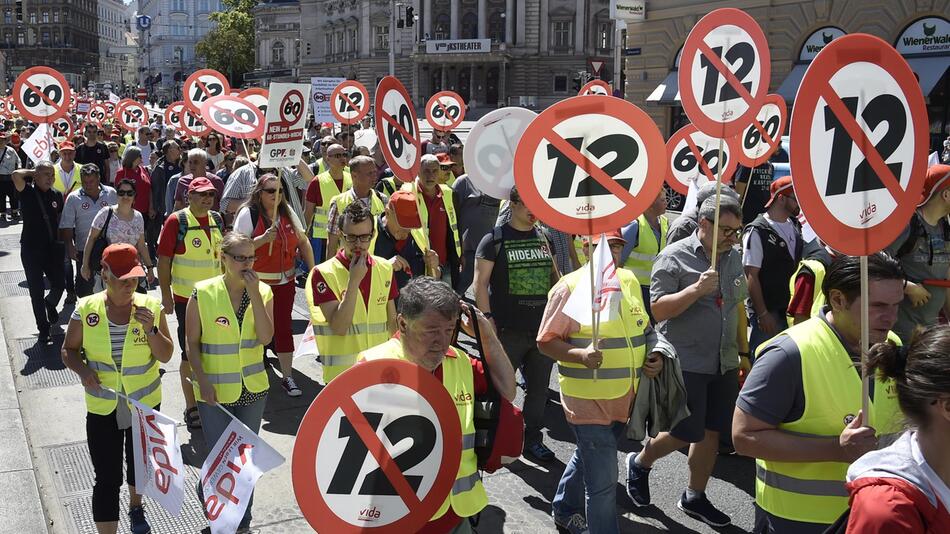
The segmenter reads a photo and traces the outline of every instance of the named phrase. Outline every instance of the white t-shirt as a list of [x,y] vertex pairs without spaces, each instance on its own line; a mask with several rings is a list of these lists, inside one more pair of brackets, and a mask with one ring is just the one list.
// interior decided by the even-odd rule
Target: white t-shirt
[[[746,232],[743,254],[743,265],[760,268],[763,260],[763,249],[760,236],[757,232]],[[778,222],[769,218],[768,213],[763,216],[769,223],[775,232],[784,240],[789,251],[790,256],[794,258],[797,244],[798,232],[793,220],[790,218],[785,222]]]
[[920,449],[916,432],[914,432],[911,442],[911,449],[914,459],[918,464],[927,481],[938,498],[943,504],[944,508],[950,508],[950,488],[940,477],[927,462]]
[[[233,227],[234,231],[252,237],[253,237],[254,228],[250,210],[244,206],[236,215]],[[303,228],[297,216],[292,209],[289,211],[292,225],[297,229],[301,229]]]

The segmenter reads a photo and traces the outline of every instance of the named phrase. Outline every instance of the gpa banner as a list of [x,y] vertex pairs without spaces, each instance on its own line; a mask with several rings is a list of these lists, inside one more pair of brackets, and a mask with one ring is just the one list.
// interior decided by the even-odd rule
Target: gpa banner
[[310,86],[306,84],[292,83],[271,83],[269,89],[262,148],[259,153],[259,166],[266,168],[294,167],[299,162],[302,154],[308,111]]
[[204,509],[210,523],[212,534],[234,534],[243,517],[256,482],[261,475],[281,465],[286,460],[257,435],[237,419],[233,418],[204,462],[200,473],[204,499]]
[[48,123],[39,123],[36,129],[30,137],[24,142],[23,149],[28,156],[35,164],[43,160],[49,160],[52,149],[56,147],[53,135],[53,130]]
[[311,77],[312,92],[311,95],[315,122],[319,123],[326,122],[334,123],[338,121],[331,111],[331,96],[334,89],[347,78],[335,77]]
[[185,470],[177,438],[176,421],[161,413],[137,401],[129,399],[131,404],[133,447],[133,454],[136,478],[136,490],[141,494],[149,497],[157,502],[170,514],[177,517],[180,513],[184,495],[184,482]]

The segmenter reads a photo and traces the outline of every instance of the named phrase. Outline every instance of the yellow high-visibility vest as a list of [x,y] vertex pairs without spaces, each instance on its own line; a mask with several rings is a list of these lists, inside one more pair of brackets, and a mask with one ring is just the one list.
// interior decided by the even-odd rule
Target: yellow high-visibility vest
[[352,182],[351,175],[348,169],[343,169],[343,189],[338,188],[335,181],[328,171],[319,174],[313,179],[319,181],[322,205],[314,205],[312,222],[311,237],[322,239],[327,239],[328,235],[327,229],[328,215],[331,200],[338,195],[352,187]]
[[[188,207],[182,209],[186,216],[187,228],[184,234],[183,244],[185,252],[174,256],[171,263],[171,285],[173,294],[185,298],[189,298],[197,282],[211,278],[221,274],[220,251],[220,244],[223,238],[223,229],[219,227],[214,216],[209,211],[208,220],[208,226],[201,226]],[[206,231],[207,228],[210,232],[210,240]],[[181,220],[179,216],[179,225]]]
[[[823,282],[826,272],[825,264],[818,260],[806,259],[800,262],[798,267],[791,277],[789,283],[790,295],[794,295],[796,281],[803,268],[807,268],[813,273],[815,281],[814,281],[812,306],[810,310],[810,317],[816,317],[820,313],[826,302],[822,287]],[[791,324],[792,317],[789,315],[789,324]]]
[[[418,210],[422,224],[422,228],[409,231],[413,235],[417,243],[425,242],[430,244],[428,234],[428,210],[424,199],[422,190],[418,187],[416,181],[402,185],[402,190],[413,192],[416,196]],[[443,184],[439,184],[442,194],[443,202],[449,222],[450,232],[453,239],[455,251],[458,257],[462,258],[461,243],[458,231],[457,216],[452,195],[453,193],[451,188]],[[447,264],[448,258],[438,258],[441,265]],[[424,232],[425,236],[417,236],[414,234],[423,234]]]
[[[374,222],[373,227],[374,231],[373,236],[368,249],[371,254],[375,251],[375,244],[378,237],[378,232],[376,232],[376,223],[381,215],[385,212],[385,206],[378,192],[370,189],[370,211],[374,218]],[[336,204],[336,209],[337,217],[342,221],[342,213],[350,204],[356,200],[356,196],[355,192],[352,188],[334,197],[330,202]],[[342,222],[340,222],[340,226],[342,226]]]
[[663,215],[659,216],[660,226],[660,238],[659,243],[651,226],[643,214],[638,219],[638,245],[633,248],[624,264],[625,267],[634,273],[641,286],[650,287],[652,267],[659,251],[666,247],[669,224],[667,217]]

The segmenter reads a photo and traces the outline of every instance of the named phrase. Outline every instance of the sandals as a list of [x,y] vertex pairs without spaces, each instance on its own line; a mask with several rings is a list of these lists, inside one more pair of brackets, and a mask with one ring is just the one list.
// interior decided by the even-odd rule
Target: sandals
[[189,431],[199,430],[202,428],[199,414],[198,410],[196,406],[188,408],[183,412],[183,416],[185,421],[186,426]]

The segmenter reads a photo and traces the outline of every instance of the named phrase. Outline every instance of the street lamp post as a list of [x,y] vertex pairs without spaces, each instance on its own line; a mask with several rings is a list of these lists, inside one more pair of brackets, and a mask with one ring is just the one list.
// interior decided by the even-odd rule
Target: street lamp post
[[389,75],[394,77],[395,73],[395,14],[397,6],[396,2],[392,1],[390,3],[391,10],[390,8],[389,49],[388,57],[389,61]]

